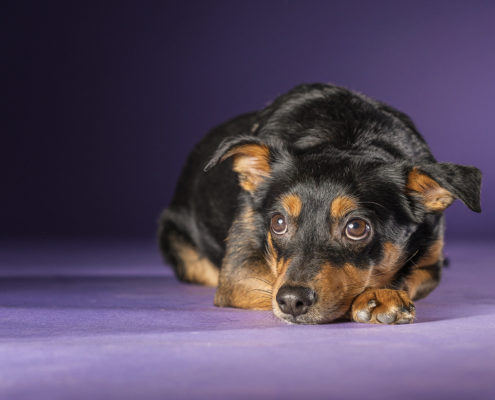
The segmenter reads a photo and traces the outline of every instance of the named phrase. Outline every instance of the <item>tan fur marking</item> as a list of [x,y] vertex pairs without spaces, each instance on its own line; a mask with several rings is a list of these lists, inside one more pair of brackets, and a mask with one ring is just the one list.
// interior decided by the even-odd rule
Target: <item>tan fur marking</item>
[[274,250],[272,239],[271,232],[268,232],[267,239],[267,249],[265,257],[268,265],[270,268],[274,276],[278,276],[279,272],[278,273],[277,262],[277,257],[275,249]]
[[239,174],[240,185],[247,191],[251,192],[255,190],[258,185],[268,176],[271,170],[269,163],[269,149],[266,145],[248,144],[235,147],[228,152],[222,157],[222,161],[232,156],[234,157],[233,170]]
[[419,171],[418,168],[414,168],[408,175],[407,189],[417,193],[422,196],[425,207],[432,211],[443,211],[454,201],[454,197],[450,192],[439,185],[436,181]]
[[198,253],[192,246],[177,242],[173,245],[176,247],[177,255],[183,263],[184,273],[184,280],[189,282],[201,284],[209,286],[217,286],[219,278],[219,271],[209,260],[204,257],[201,257]]
[[281,201],[282,205],[290,216],[295,218],[299,216],[302,208],[302,202],[299,196],[294,194],[288,194],[283,197]]
[[[416,270],[407,278],[406,283],[408,293],[412,299],[416,299],[419,289],[423,285],[428,284],[428,282],[432,281],[432,276],[430,271],[426,270]],[[437,282],[435,282],[435,287],[437,286]]]
[[291,261],[291,259],[289,258],[287,259],[281,258],[278,263],[277,266],[278,277],[283,277],[287,271],[289,265]]
[[291,259],[280,259],[277,263],[276,270],[277,268],[278,275],[273,285],[272,292],[272,309],[275,315],[282,319],[282,313],[279,308],[276,298],[278,292],[281,286],[286,283],[285,278],[288,268],[291,262]]
[[322,301],[321,306],[330,305],[335,306],[334,317],[341,316],[349,309],[354,298],[363,291],[367,284],[370,274],[369,270],[361,270],[350,264],[347,264],[342,267],[336,267],[328,263],[322,266],[320,271],[315,278],[314,285],[316,291]]
[[220,283],[215,295],[214,304],[221,307],[233,307],[260,310],[270,310],[272,307],[272,287],[274,279],[263,260],[246,260],[246,265],[241,265],[232,270],[225,265],[226,269],[222,269],[220,276]]
[[232,288],[230,300],[232,306],[249,309],[260,310],[272,310],[271,301],[272,293],[271,282],[262,276],[258,276],[256,273],[257,268],[253,268],[251,276],[244,276],[244,274],[240,275],[238,279],[243,283]]
[[425,297],[428,294],[438,285],[443,261],[443,248],[444,244],[443,239],[439,239],[433,244],[425,255],[415,264],[414,269],[410,276],[406,279],[404,283],[409,295],[413,299],[417,299]]
[[353,210],[357,208],[357,202],[353,198],[346,196],[338,196],[333,200],[331,204],[330,211],[332,218],[337,219],[344,217],[348,213]]
[[264,256],[262,252],[253,251],[257,246],[257,241],[254,236],[256,230],[255,223],[255,213],[251,207],[247,205],[233,223],[226,240],[227,247],[220,274],[219,285],[215,295],[214,304],[220,307],[233,307],[262,310],[271,310],[272,285],[275,279],[275,274],[267,264],[268,253]]
[[286,283],[284,279],[289,265],[291,261],[291,259],[283,259],[283,258],[279,260],[278,259],[276,267],[277,273],[277,277],[273,286],[273,295],[274,299],[280,287],[285,283]]
[[271,234],[272,233],[268,232],[267,239],[267,262],[272,272],[275,277],[274,281],[272,285],[272,308],[274,313],[281,318],[281,314],[276,300],[276,296],[280,287],[285,283],[285,275],[288,269],[291,259],[285,259],[283,258],[277,259],[277,255],[273,245]]
[[390,281],[402,265],[404,260],[404,255],[401,247],[390,242],[384,242],[384,255],[380,263],[372,268],[370,280],[367,286],[376,288],[385,287],[390,284]]
[[420,268],[430,266],[440,261],[443,261],[443,251],[444,243],[443,239],[439,239],[434,242],[427,252],[416,264],[416,268]]

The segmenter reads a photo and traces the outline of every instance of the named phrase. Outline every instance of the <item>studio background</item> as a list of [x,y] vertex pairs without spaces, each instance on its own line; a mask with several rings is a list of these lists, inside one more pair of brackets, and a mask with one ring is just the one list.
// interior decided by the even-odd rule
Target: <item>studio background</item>
[[494,239],[495,214],[490,208],[495,203],[494,146],[495,41],[495,3],[488,1],[373,1],[307,1],[63,2],[5,2],[1,11],[2,50],[2,174],[0,235],[5,238],[115,237],[122,238],[153,238],[159,213],[170,201],[180,170],[190,149],[210,128],[238,114],[260,108],[295,85],[304,82],[330,82],[350,88],[386,102],[410,115],[439,160],[477,166],[483,171],[482,202],[483,214],[477,215],[457,201],[447,212],[448,237],[463,239]]

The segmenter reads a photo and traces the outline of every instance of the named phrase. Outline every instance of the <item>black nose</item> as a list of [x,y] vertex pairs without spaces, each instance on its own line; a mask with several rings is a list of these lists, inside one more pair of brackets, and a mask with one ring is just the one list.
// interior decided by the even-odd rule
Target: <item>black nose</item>
[[316,302],[316,293],[311,289],[301,286],[287,286],[283,285],[279,290],[276,297],[277,302],[282,312],[286,314],[290,314],[296,317],[307,312],[310,307]]

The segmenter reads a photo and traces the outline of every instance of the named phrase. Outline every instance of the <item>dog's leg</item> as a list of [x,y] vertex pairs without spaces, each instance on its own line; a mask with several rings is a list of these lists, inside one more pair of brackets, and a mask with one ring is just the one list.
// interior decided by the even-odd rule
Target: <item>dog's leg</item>
[[408,292],[409,296],[414,300],[418,300],[424,298],[436,288],[440,280],[442,266],[443,266],[442,262],[437,262],[437,263],[415,269],[413,272],[405,281],[404,289]]
[[180,229],[174,221],[174,213],[166,209],[161,218],[159,234],[160,247],[165,258],[172,266],[178,279],[182,281],[210,286],[218,286],[219,269],[207,258],[200,254],[187,233],[187,229]]
[[237,259],[234,266],[228,259],[224,261],[220,275],[218,288],[216,293],[214,302],[216,306],[225,307],[232,307],[261,310],[272,310],[272,290],[274,278],[271,273],[263,257],[249,257],[239,264]]
[[444,263],[443,248],[443,240],[441,239],[435,241],[426,254],[414,264],[411,274],[404,280],[403,289],[407,291],[411,299],[416,300],[422,299],[435,289],[439,282],[441,277],[441,271]]
[[219,285],[215,297],[215,305],[222,307],[233,307],[264,310],[272,309],[272,293],[275,276],[265,260],[263,245],[256,236],[260,230],[256,228],[255,214],[248,205],[238,216],[232,226],[227,239],[226,252],[222,264],[219,280]]
[[200,284],[208,286],[217,286],[219,278],[219,270],[205,257],[200,255],[196,249],[191,245],[186,243],[177,237],[171,236],[169,239],[171,251],[173,252],[176,260],[175,270],[177,277],[181,280],[186,282]]
[[435,241],[423,257],[414,263],[412,271],[404,280],[400,288],[404,290],[386,289],[368,289],[357,297],[352,304],[351,313],[351,317],[354,321],[359,322],[389,324],[412,323],[415,317],[415,308],[412,300],[417,300],[425,297],[438,285],[441,274],[441,269],[443,265],[443,240],[440,239]]

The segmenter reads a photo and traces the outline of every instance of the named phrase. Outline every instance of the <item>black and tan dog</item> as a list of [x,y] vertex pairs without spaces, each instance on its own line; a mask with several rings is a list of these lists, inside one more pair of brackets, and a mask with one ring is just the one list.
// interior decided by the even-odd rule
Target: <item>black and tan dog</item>
[[182,281],[218,286],[214,301],[216,305],[254,309],[272,309],[275,315],[288,322],[312,324],[347,318],[360,322],[391,324],[412,322],[415,316],[413,301],[425,297],[438,285],[444,260],[443,251],[444,220],[442,213],[457,197],[473,211],[480,212],[480,171],[476,168],[447,163],[438,163],[408,116],[389,106],[343,88],[322,84],[300,85],[277,99],[263,110],[242,115],[212,130],[193,150],[183,171],[170,206],[162,215],[159,232],[161,249]]

